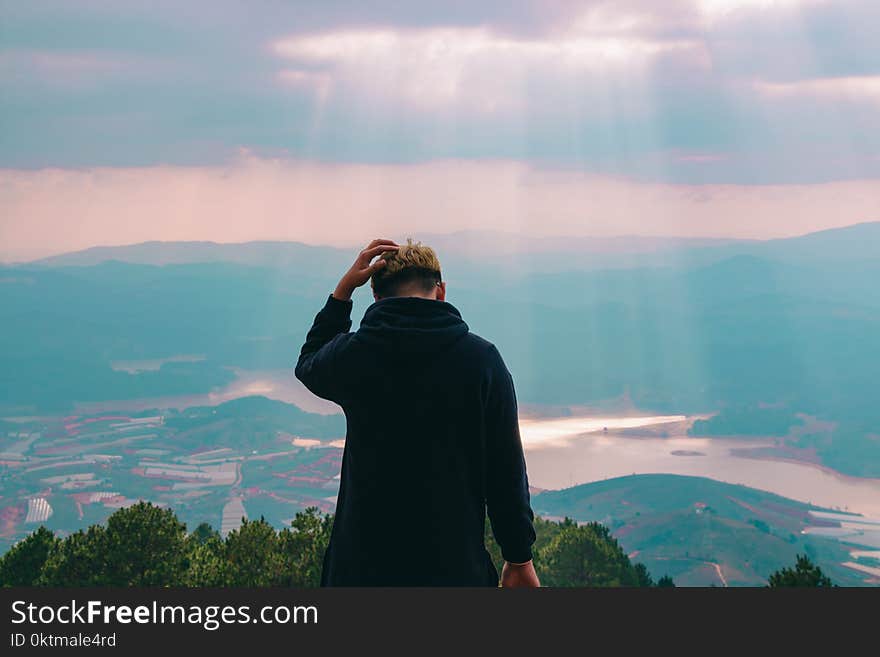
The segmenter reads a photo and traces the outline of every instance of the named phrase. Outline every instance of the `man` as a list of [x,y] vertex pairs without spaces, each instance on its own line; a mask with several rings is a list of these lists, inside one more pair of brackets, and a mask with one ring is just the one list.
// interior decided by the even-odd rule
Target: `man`
[[[518,427],[516,399],[512,379],[496,347],[470,332],[457,309],[445,300],[446,287],[435,252],[419,243],[400,246],[389,239],[376,239],[363,250],[316,317],[297,362],[295,374],[314,394],[339,404],[346,414],[347,430],[335,522],[323,565],[322,586],[498,586],[498,574],[483,544],[486,509],[505,561],[500,581],[503,587],[540,586],[532,562],[531,547],[535,539],[525,464]],[[358,331],[350,333],[353,291],[370,279],[375,301],[366,311]]]

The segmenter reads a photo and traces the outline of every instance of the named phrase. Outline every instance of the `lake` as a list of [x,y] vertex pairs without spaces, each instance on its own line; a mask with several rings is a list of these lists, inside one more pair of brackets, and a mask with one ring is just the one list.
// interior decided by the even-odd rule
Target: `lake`
[[[731,453],[731,449],[770,446],[771,440],[707,438],[688,438],[685,428],[691,418],[680,416],[590,416],[546,418],[521,418],[520,424],[531,484],[541,488],[560,488],[631,474],[660,473],[701,476],[769,491],[789,498],[880,518],[880,480],[850,477],[810,464],[741,457]],[[264,371],[235,370],[237,378],[227,386],[210,393],[185,396],[77,404],[78,412],[99,412],[154,408],[214,405],[245,395],[262,395],[294,404],[307,411],[326,414],[340,412],[339,407],[313,395],[294,377],[292,370]],[[620,430],[636,433],[643,430],[644,436],[623,436],[614,432]],[[668,428],[669,437],[651,435]]]
[[[520,426],[531,484],[536,487],[556,489],[624,475],[659,473],[700,476],[768,491],[793,499],[874,517],[880,517],[880,480],[846,476],[815,465],[737,456],[730,450],[773,445],[771,440],[708,438],[692,438],[685,434],[683,416],[669,416],[600,418],[586,417],[521,420]],[[604,433],[603,426],[610,430],[640,427],[655,430],[665,424],[670,427],[669,437],[626,436]]]

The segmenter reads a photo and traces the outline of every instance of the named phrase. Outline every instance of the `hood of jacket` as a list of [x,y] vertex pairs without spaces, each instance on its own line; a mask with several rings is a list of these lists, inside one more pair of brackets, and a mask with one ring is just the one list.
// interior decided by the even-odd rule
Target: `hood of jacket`
[[359,340],[369,347],[405,356],[427,355],[444,351],[468,333],[469,328],[456,308],[448,302],[416,297],[389,297],[375,302],[367,308],[357,333]]

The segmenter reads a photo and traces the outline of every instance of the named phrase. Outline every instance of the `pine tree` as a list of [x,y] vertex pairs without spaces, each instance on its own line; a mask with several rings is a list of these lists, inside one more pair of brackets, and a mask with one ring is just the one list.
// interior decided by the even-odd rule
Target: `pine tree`
[[799,554],[794,568],[783,568],[770,575],[768,582],[768,587],[830,587],[834,586],[830,578],[826,576],[818,566],[812,563],[808,556]]
[[37,584],[44,566],[49,554],[55,547],[59,541],[52,532],[41,525],[37,530],[14,545],[0,560],[0,586],[32,586]]

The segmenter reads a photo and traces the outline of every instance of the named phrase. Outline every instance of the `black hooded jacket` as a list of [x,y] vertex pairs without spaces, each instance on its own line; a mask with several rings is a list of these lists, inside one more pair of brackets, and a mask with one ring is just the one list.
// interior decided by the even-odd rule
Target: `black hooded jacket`
[[350,333],[352,301],[339,301],[331,295],[310,329],[294,372],[315,395],[337,402],[345,412],[347,428],[335,522],[323,565],[322,586],[497,586],[498,576],[483,543],[486,509],[505,560],[520,564],[532,559],[531,546],[535,539],[525,463],[518,428],[516,399],[512,379],[495,345],[471,333],[457,309],[447,302],[415,297],[392,297],[379,300],[367,309],[358,331]]

